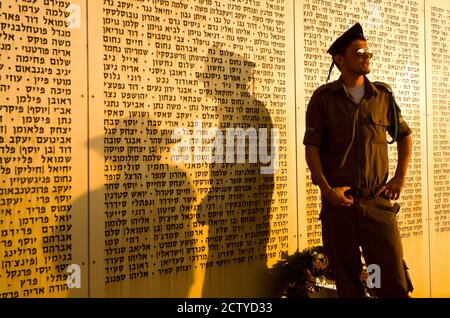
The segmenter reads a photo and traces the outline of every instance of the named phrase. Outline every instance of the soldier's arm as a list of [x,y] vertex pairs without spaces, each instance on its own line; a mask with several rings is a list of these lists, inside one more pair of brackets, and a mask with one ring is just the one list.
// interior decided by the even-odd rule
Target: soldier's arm
[[331,188],[326,179],[323,173],[322,165],[319,153],[319,148],[315,146],[311,145],[305,145],[305,153],[306,161],[311,172],[313,183],[317,184],[319,187],[323,196],[327,195]]
[[398,141],[397,143],[398,161],[395,176],[404,179],[406,175],[410,160],[412,152],[412,139],[411,134]]
[[398,162],[396,170],[393,178],[386,184],[379,188],[376,195],[379,195],[384,192],[385,196],[392,200],[396,200],[399,198],[405,182],[405,178],[407,171],[412,152],[412,138],[410,134],[397,141]]
[[344,192],[350,189],[350,187],[337,187],[333,188],[329,185],[323,172],[322,165],[320,157],[320,152],[318,147],[311,145],[305,145],[305,151],[306,161],[311,172],[311,175],[314,183],[318,185],[321,191],[322,196],[331,203],[335,205],[343,205],[348,206],[353,204],[353,199],[351,196],[347,197]]

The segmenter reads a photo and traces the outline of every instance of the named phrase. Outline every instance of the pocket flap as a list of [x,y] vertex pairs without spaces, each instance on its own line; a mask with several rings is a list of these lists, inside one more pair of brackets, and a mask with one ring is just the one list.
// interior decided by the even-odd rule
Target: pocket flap
[[385,126],[389,126],[389,122],[387,118],[375,112],[371,112],[370,115],[373,124],[375,124]]

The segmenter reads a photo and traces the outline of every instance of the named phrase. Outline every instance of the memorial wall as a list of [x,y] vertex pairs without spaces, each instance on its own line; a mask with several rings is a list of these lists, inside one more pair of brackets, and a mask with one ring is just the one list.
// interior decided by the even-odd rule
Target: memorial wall
[[448,297],[448,283],[450,276],[447,270],[441,270],[448,268],[450,263],[450,255],[446,252],[450,238],[450,205],[449,200],[450,190],[448,161],[450,136],[449,89],[448,81],[450,74],[450,4],[437,1],[429,1],[426,8],[426,41],[427,53],[426,57],[427,95],[427,122],[428,126],[427,137],[428,171],[429,219],[430,243],[430,261],[431,294],[437,297]]
[[[65,296],[68,290],[67,277],[69,267],[86,272],[88,267],[88,208],[86,196],[88,192],[87,148],[84,144],[88,138],[87,126],[86,83],[87,79],[85,21],[80,25],[71,22],[72,18],[80,22],[79,16],[86,11],[81,2],[46,1],[0,1],[1,40],[0,49],[0,123],[1,127],[0,146],[0,213],[1,245],[0,296],[5,297],[24,297]],[[87,276],[82,276],[79,283],[87,285]],[[79,289],[73,289],[74,295],[82,295]]]
[[[0,46],[0,297],[273,297],[268,269],[285,253],[321,244],[320,191],[313,184],[303,156],[304,112],[312,92],[325,81],[332,58],[325,52],[334,39],[356,22],[361,22],[374,55],[370,79],[390,83],[405,119],[413,130],[413,154],[397,217],[416,297],[446,297],[450,296],[449,212],[449,176],[447,164],[450,131],[449,120],[450,6],[444,1],[281,0],[101,1],[24,0],[0,2],[1,41]],[[396,147],[390,146],[390,172],[395,170]],[[332,80],[340,76],[335,69]]]

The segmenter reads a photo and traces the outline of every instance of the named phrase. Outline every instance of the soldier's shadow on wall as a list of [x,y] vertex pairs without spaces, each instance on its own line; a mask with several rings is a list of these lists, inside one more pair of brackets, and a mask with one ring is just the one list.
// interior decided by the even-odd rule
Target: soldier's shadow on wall
[[[194,265],[186,250],[190,245],[184,234],[191,231],[192,225],[191,211],[195,196],[187,173],[168,160],[171,146],[173,142],[170,138],[171,132],[167,131],[162,136],[159,121],[147,117],[143,118],[117,118],[108,125],[109,134],[91,139],[89,147],[96,153],[96,158],[91,158],[104,173],[103,184],[89,192],[91,202],[90,219],[100,221],[90,225],[91,231],[105,233],[102,249],[91,250],[91,260],[96,260],[98,268],[95,272],[104,278],[91,292],[91,296],[102,295],[109,297],[188,297],[190,289],[193,283]],[[79,199],[72,204],[75,211],[84,199]],[[91,214],[99,214],[105,217],[96,217]],[[99,201],[94,204],[93,200]]]
[[[196,246],[193,239],[184,233],[194,233],[193,221],[198,221],[208,226],[208,234],[205,242],[208,246],[208,255],[201,297],[274,297],[272,290],[273,283],[268,273],[267,260],[268,254],[267,245],[276,238],[271,237],[270,223],[275,170],[270,168],[274,163],[271,135],[273,124],[267,107],[253,95],[252,76],[255,64],[236,53],[215,48],[210,48],[204,71],[199,77],[208,89],[207,93],[211,99],[218,101],[216,111],[223,150],[222,155],[214,149],[215,162],[209,164],[211,188],[196,210],[193,206],[197,199],[187,172],[177,167],[170,157],[171,133],[163,130],[157,118],[118,118],[104,127],[110,130],[108,134],[90,140],[90,146],[99,157],[90,159],[98,163],[98,169],[104,170],[103,181],[98,188],[90,190],[90,201],[97,200],[97,204],[91,204],[90,214],[102,214],[99,224],[91,224],[91,231],[105,233],[102,249],[91,250],[91,258],[102,259],[95,272],[105,279],[91,291],[91,296],[102,295],[110,297],[187,297],[191,295],[196,269],[195,257],[186,250]],[[256,133],[257,139],[247,138],[243,147],[238,141],[242,133],[247,134]],[[222,75],[211,78],[208,72]],[[79,204],[80,200],[73,203],[74,211]],[[226,143],[234,137],[234,144]],[[255,150],[257,161],[252,160]],[[197,214],[198,220],[191,218]]]
[[[272,282],[268,273],[267,260],[267,245],[270,241],[270,214],[274,184],[274,172],[268,167],[274,162],[267,162],[267,155],[272,153],[271,133],[273,126],[270,115],[263,102],[257,99],[253,93],[254,85],[253,72],[256,64],[239,54],[215,47],[208,49],[207,60],[204,64],[203,72],[199,73],[198,78],[203,84],[208,98],[217,102],[216,112],[219,130],[215,136],[210,167],[210,191],[200,204],[198,208],[200,222],[204,222],[208,227],[208,255],[202,297],[272,297]],[[238,138],[242,140],[242,134],[246,135],[244,144],[239,144]],[[256,133],[257,138],[250,138],[251,133]],[[220,77],[214,76],[213,73],[220,74]],[[260,133],[265,131],[266,136]]]

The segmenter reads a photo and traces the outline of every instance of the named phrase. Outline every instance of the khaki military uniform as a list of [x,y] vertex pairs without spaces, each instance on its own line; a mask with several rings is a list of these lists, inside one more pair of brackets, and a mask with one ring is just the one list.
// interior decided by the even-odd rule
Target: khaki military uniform
[[[323,198],[321,214],[323,243],[335,276],[339,297],[357,297],[365,295],[360,280],[361,264],[360,245],[367,264],[376,264],[380,266],[381,276],[381,287],[375,291],[378,295],[386,297],[402,297],[407,295],[407,285],[403,263],[402,246],[396,218],[396,209],[389,200],[381,196],[375,197],[376,189],[385,184],[388,178],[388,162],[387,131],[392,137],[394,129],[393,107],[389,105],[392,97],[389,86],[382,83],[371,82],[365,77],[365,94],[359,105],[354,102],[343,84],[342,79],[322,86],[314,92],[307,109],[304,144],[316,146],[320,149],[320,156],[324,174],[331,187],[348,186],[352,188],[351,193],[354,199],[354,205],[347,207],[334,207]],[[400,110],[397,106],[397,141],[410,134],[411,130],[401,116]]]

